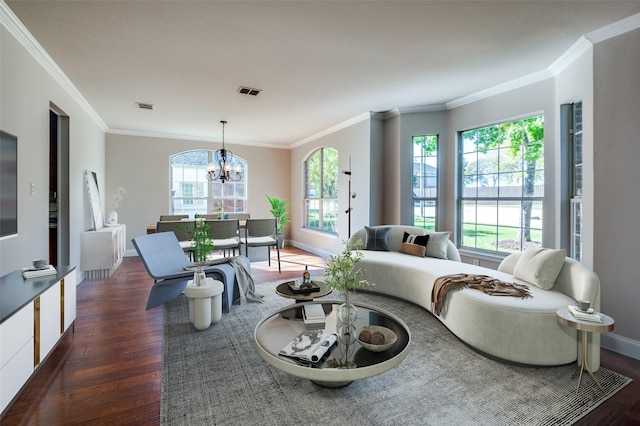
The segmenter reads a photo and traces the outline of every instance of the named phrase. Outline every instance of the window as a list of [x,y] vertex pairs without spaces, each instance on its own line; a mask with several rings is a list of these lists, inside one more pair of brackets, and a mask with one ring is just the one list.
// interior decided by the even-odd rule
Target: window
[[207,166],[212,160],[214,150],[198,150],[196,151],[187,151],[170,156],[171,192],[171,213],[178,214],[189,214],[192,218],[196,214],[210,214],[218,211],[220,205],[226,213],[246,212],[246,182],[247,170],[246,161],[234,155],[233,161],[240,164],[242,172],[242,179],[236,182],[230,181],[223,183],[217,180],[212,182],[207,179]]
[[582,261],[583,231],[583,203],[582,199],[583,193],[583,147],[582,140],[583,134],[582,111],[582,100],[571,105],[571,128],[569,132],[570,150],[570,199],[571,210],[570,229],[570,239],[571,243],[570,250],[570,256],[578,261]]
[[413,176],[412,181],[413,225],[425,229],[436,230],[436,224],[438,176],[438,135],[413,136],[413,153],[412,169]]
[[305,227],[333,233],[337,233],[338,188],[338,151],[332,148],[320,148],[312,153],[305,162]]
[[530,246],[541,246],[543,225],[542,206],[544,195],[544,119],[542,115],[461,132],[459,144],[459,229],[460,247],[496,252],[513,252],[523,250]]

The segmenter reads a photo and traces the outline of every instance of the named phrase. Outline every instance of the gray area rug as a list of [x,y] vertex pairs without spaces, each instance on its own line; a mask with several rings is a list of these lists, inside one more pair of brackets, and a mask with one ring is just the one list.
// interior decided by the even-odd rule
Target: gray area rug
[[488,359],[464,345],[427,311],[409,303],[373,294],[357,293],[354,299],[394,313],[404,320],[412,332],[412,345],[409,355],[398,367],[378,376],[354,382],[342,389],[320,388],[308,380],[291,376],[269,365],[258,355],[253,342],[254,326],[263,316],[277,308],[292,303],[290,299],[282,299],[274,293],[275,283],[257,284],[257,292],[265,296],[265,303],[237,305],[216,324],[199,333],[188,321],[187,299],[182,295],[165,305],[164,328],[164,350],[162,374],[161,425],[350,425],[568,425],[581,418],[630,382],[629,378],[603,368],[595,373],[605,389],[603,394],[587,376],[578,395],[575,390],[577,382],[569,376],[576,370],[576,364],[550,368],[534,368],[513,366]]

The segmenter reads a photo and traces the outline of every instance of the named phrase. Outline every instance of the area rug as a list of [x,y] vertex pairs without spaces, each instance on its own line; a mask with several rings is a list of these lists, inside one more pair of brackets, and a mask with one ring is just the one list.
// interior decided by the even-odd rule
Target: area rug
[[310,381],[286,374],[266,363],[258,354],[254,346],[253,333],[255,325],[267,313],[292,302],[274,294],[275,283],[257,285],[258,293],[265,295],[265,302],[236,305],[216,324],[204,331],[196,331],[188,320],[187,299],[181,296],[166,304],[164,314],[164,351],[162,373],[161,426],[186,425],[367,425],[568,425],[578,420],[629,383],[631,379],[601,367],[596,373],[605,390],[601,392],[589,377],[584,377],[580,392],[576,394],[576,380],[571,378],[576,364],[550,368],[535,368],[510,365],[489,359],[469,348],[448,331],[435,317],[422,308],[403,301],[372,294],[356,293],[354,299],[394,313],[405,321],[412,333],[412,345],[408,356],[399,366],[381,375],[354,382],[341,389],[321,388]]

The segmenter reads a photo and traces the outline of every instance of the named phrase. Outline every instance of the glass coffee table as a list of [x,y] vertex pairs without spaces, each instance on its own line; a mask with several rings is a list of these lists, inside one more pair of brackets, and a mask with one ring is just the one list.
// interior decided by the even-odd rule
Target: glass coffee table
[[[396,332],[397,340],[391,348],[382,352],[372,352],[364,348],[354,339],[353,343],[345,343],[343,339],[339,339],[332,351],[325,358],[314,364],[306,364],[279,355],[280,350],[306,330],[303,320],[296,318],[294,310],[305,305],[321,304],[326,314],[324,333],[336,333],[340,325],[335,313],[341,301],[317,301],[296,304],[282,308],[272,312],[259,321],[254,330],[254,339],[258,352],[265,361],[284,372],[299,377],[309,379],[322,387],[343,387],[355,380],[367,378],[384,373],[400,364],[407,356],[411,340],[410,330],[404,322],[394,314],[369,305],[357,304],[357,318],[354,324],[355,330],[367,325],[383,326]],[[336,360],[351,363],[350,368],[329,368]]]

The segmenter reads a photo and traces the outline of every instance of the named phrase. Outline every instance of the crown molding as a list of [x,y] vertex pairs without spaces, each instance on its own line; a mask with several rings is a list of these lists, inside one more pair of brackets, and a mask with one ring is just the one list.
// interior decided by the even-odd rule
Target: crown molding
[[[146,137],[158,139],[165,139],[185,141],[191,141],[211,143],[222,143],[222,138],[210,138],[187,135],[162,133],[148,132],[120,129],[109,129],[106,133],[108,134],[141,137]],[[279,149],[290,149],[291,145],[283,145],[253,142],[242,141],[226,138],[225,143],[233,145],[244,146]]]
[[548,69],[555,77],[579,58],[583,54],[593,47],[593,43],[584,36],[581,36],[569,49],[548,67]]
[[606,26],[593,31],[584,36],[594,44],[598,43],[634,30],[640,28],[640,13],[622,19]]
[[66,75],[52,59],[11,10],[4,1],[0,1],[0,23],[27,51],[53,78],[102,130],[106,132],[109,128],[80,92]]
[[366,112],[359,115],[350,119],[337,124],[329,128],[299,141],[288,146],[293,149],[333,133],[346,128],[363,121],[370,119],[374,113],[370,112]]
[[512,80],[455,100],[446,103],[447,109],[453,109],[487,98],[494,96],[516,89],[542,81],[554,76],[548,69],[544,69],[535,73],[530,74],[523,77]]

